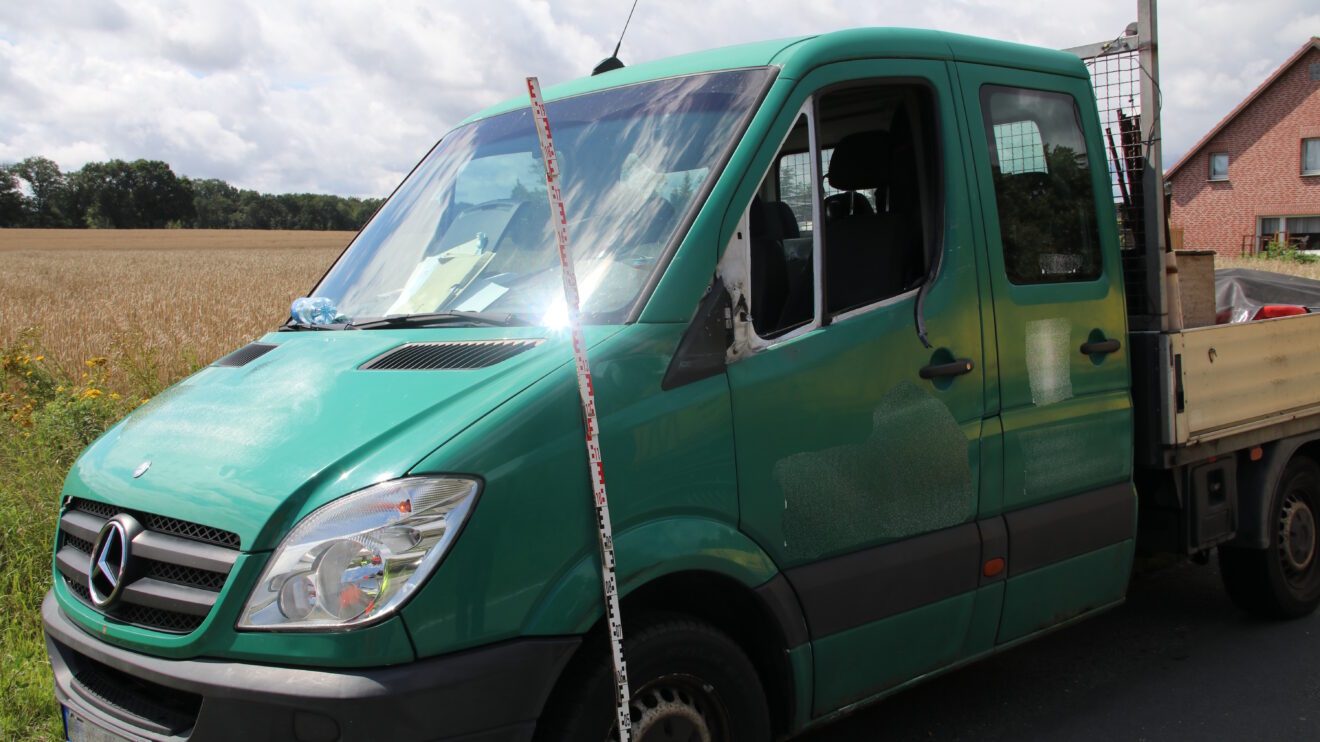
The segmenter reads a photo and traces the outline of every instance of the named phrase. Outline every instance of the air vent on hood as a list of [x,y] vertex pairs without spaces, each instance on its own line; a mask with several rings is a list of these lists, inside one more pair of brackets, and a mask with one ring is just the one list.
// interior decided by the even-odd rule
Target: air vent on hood
[[230,353],[216,361],[213,365],[220,367],[241,367],[262,356],[279,346],[274,344],[252,343]]
[[359,367],[363,370],[420,370],[475,369],[494,365],[543,343],[541,339],[527,340],[504,340],[461,342],[409,343],[393,349]]

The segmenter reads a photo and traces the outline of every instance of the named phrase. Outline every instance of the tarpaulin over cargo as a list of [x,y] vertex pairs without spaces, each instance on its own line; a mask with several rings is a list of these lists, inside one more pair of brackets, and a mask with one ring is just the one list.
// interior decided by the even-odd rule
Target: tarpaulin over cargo
[[1292,305],[1305,307],[1312,312],[1320,312],[1320,281],[1301,277],[1264,271],[1245,269],[1229,269],[1215,271],[1216,305],[1221,317],[1228,311],[1227,320],[1220,321],[1241,322],[1253,318],[1263,305]]

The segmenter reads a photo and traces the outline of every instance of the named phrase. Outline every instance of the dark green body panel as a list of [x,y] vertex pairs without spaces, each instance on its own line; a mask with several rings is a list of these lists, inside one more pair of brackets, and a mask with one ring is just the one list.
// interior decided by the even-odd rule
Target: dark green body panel
[[[997,343],[987,352],[995,354],[1003,438],[1003,495],[1000,508],[1006,512],[1080,495],[1132,479],[1132,418],[1127,347],[1109,355],[1093,356],[1079,352],[1084,342],[1108,338],[1128,338],[1116,220],[1091,85],[1085,76],[1068,77],[980,64],[958,64],[957,68],[967,119],[967,139],[975,168],[990,286]],[[980,90],[985,84],[1064,93],[1075,101],[1087,149],[1102,268],[1096,279],[1037,284],[1017,284],[1007,278],[995,187],[992,177]],[[1005,600],[1005,616],[1032,615],[1036,630],[1120,598],[1126,583],[1125,563],[1109,560],[1110,571],[1102,581],[1085,556],[1045,569],[1063,577],[1075,568],[1071,589],[1060,590],[1036,573],[1009,578]],[[999,635],[1002,642],[1029,630],[1014,623],[1015,631]]]
[[[933,349],[922,346],[915,329],[915,291],[890,299],[856,315],[780,343],[730,365],[743,527],[784,569],[966,523],[975,518],[983,458],[980,446],[984,401],[977,260],[964,177],[958,158],[943,158],[942,269],[926,299],[924,313]],[[965,595],[814,641],[815,713],[866,696],[913,673],[926,671],[958,658],[970,618],[972,599]],[[921,80],[933,90],[940,123],[939,147],[957,152],[960,134],[946,63],[921,58],[829,64],[806,74],[787,97],[775,125],[765,136],[724,223],[736,223],[807,95],[832,84],[857,79]],[[943,356],[972,359],[976,371],[952,380],[926,381],[918,371]]]
[[[915,332],[915,293],[902,294],[864,312],[781,343],[728,367],[733,388],[743,526],[783,568],[968,521],[975,515],[979,464],[979,428],[984,408],[975,254],[960,171],[946,160],[947,209],[945,214],[943,268],[926,300],[925,313],[935,351],[923,347]],[[800,83],[754,161],[763,168],[749,172],[738,192],[749,199],[807,95],[823,86],[856,78],[918,78],[932,81],[945,114],[953,109],[944,63],[917,60],[848,63],[824,67]],[[942,385],[920,379],[918,373],[941,347],[957,357],[971,357],[979,370]],[[958,133],[950,115],[942,133],[945,147],[956,146]],[[747,202],[734,202],[725,223],[735,222]]]
[[[455,547],[425,589],[402,612],[422,656],[523,633],[574,633],[583,631],[602,614],[598,549],[574,369],[566,365],[468,430],[414,468],[414,472],[463,470],[480,474],[486,482],[480,504]],[[592,365],[621,585],[625,594],[643,579],[682,569],[708,569],[756,586],[774,575],[774,564],[736,529],[738,508],[727,385],[721,375],[666,392],[659,385],[683,325],[632,325],[593,350]]]

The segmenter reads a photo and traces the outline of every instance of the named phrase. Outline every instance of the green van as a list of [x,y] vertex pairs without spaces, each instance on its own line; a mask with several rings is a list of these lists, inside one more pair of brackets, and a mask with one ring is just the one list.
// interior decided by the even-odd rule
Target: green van
[[[1063,53],[929,31],[864,29],[715,50],[617,70],[548,88],[601,424],[632,692],[633,739],[760,740],[787,737],[850,709],[1122,601],[1134,552],[1133,423],[1118,231],[1092,89],[1083,63]],[[599,556],[567,321],[535,127],[525,97],[472,117],[444,137],[361,231],[286,325],[181,382],[108,431],[76,461],[65,485],[43,623],[70,739],[234,740],[606,740],[614,737],[613,679],[603,621]]]

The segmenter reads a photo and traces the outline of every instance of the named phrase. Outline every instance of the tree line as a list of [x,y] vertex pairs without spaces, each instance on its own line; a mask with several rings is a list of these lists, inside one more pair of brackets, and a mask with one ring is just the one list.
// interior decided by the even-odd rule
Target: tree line
[[268,194],[237,188],[220,179],[195,179],[177,176],[166,162],[152,160],[92,162],[73,172],[62,172],[56,162],[38,155],[13,164],[0,164],[0,227],[127,228],[161,228],[165,227],[235,229],[358,230],[384,200],[319,194]]

